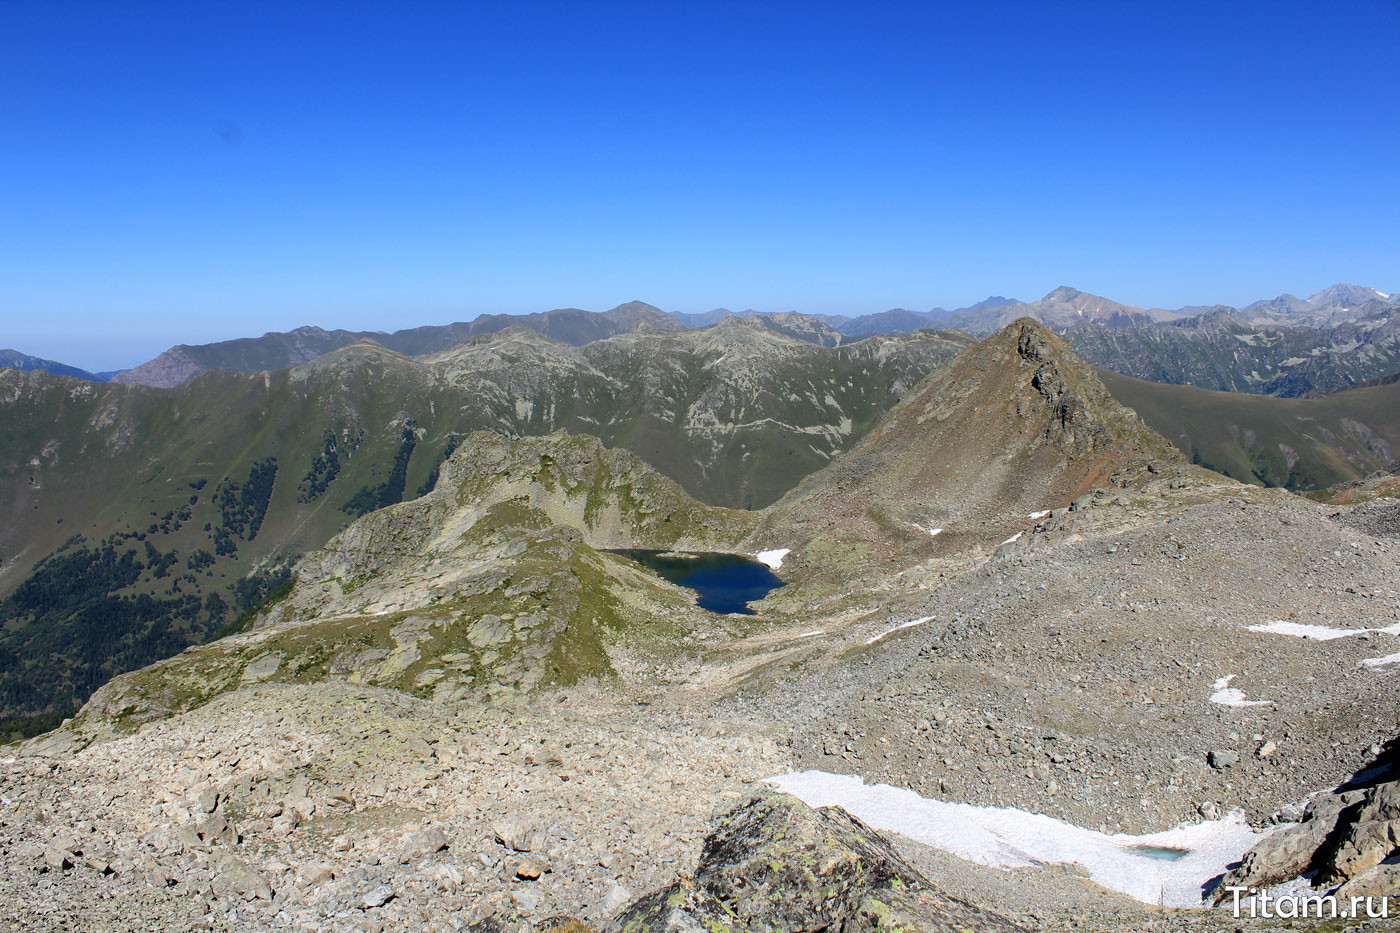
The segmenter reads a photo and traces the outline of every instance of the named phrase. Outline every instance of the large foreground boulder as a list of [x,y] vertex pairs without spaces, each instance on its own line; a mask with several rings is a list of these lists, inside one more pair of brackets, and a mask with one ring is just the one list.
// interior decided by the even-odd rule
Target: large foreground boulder
[[787,795],[763,792],[718,818],[706,842],[695,874],[681,876],[669,886],[640,898],[620,913],[607,928],[615,933],[657,933],[671,931],[782,933],[789,931],[829,931],[845,933],[924,931],[936,933],[1010,933],[1023,929],[1007,919],[940,891],[904,859],[890,843],[839,807],[814,809]]

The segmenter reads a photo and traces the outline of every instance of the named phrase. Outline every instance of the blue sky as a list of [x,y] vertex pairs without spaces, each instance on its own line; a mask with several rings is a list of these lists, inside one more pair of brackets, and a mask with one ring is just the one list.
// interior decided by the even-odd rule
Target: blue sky
[[636,297],[677,312],[727,307],[838,313],[964,305],[993,293],[1032,299],[1063,283],[1139,305],[1237,303],[1349,281],[1400,291],[1400,3],[755,3],[73,3],[8,0],[0,5],[0,344],[96,369],[132,365],[171,345],[315,325],[386,329],[569,306],[601,310]]

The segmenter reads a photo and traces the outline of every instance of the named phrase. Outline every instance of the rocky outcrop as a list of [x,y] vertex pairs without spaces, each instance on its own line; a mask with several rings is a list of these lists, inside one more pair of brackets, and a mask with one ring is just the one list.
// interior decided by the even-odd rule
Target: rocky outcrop
[[785,931],[834,930],[852,933],[907,931],[1009,933],[1022,929],[1005,918],[942,892],[910,865],[888,841],[838,807],[814,809],[787,795],[764,793],[750,799],[717,819],[693,875],[681,875],[669,886],[644,896],[623,910],[607,928],[612,933],[653,933],[696,930],[777,933]]
[[1323,794],[1309,803],[1298,825],[1269,836],[1247,853],[1242,863],[1226,875],[1217,889],[1217,902],[1222,903],[1232,897],[1231,887],[1262,888],[1311,874],[1314,887],[1336,889],[1339,895],[1394,895],[1400,892],[1400,865],[1393,862],[1400,853],[1400,780],[1376,784],[1368,788]]

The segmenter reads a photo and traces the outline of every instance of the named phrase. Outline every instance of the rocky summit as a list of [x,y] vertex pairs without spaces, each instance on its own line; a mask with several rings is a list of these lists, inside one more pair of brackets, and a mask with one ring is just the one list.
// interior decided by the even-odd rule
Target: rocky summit
[[895,569],[914,556],[961,553],[971,546],[991,547],[1027,528],[1027,516],[1064,507],[1098,487],[1165,486],[1164,476],[1187,477],[1178,451],[1145,426],[1137,414],[1115,401],[1091,369],[1062,340],[1031,319],[1022,319],[960,356],[901,400],[885,419],[844,457],[805,479],[764,516],[760,538],[790,542],[794,570],[836,580],[872,562]]
[[[1296,920],[1259,910],[1260,898],[1399,895],[1400,802],[1394,754],[1400,693],[1400,511],[1389,466],[1308,496],[1222,474],[1160,433],[1052,328],[1021,315],[981,342],[959,333],[846,341],[804,321],[727,318],[706,329],[663,328],[636,306],[603,338],[577,344],[507,327],[416,358],[353,342],[288,370],[252,376],[206,372],[173,389],[71,382],[50,374],[7,375],[3,384],[34,483],[18,500],[28,512],[93,475],[84,508],[125,517],[96,540],[50,540],[5,578],[11,694],[42,673],[85,702],[0,752],[0,927],[49,931],[465,931],[639,933],[643,931],[1087,931],[1105,933],[1295,929]],[[718,615],[629,555],[643,549],[680,562],[705,553],[766,563],[785,585],[752,602],[753,614]],[[1169,327],[1173,321],[1059,289],[1051,310],[1119,328]],[[217,574],[253,582],[237,615],[173,591]],[[1288,431],[1305,432],[1312,412],[1350,418],[1326,398],[1289,401]],[[728,474],[773,494],[755,503],[703,494]],[[1393,919],[1329,918],[1326,931],[1393,929]],[[202,535],[235,551],[190,564]],[[129,531],[129,484],[150,521]],[[83,663],[93,689],[60,677]],[[147,433],[166,418],[175,441]],[[179,508],[153,510],[153,488]],[[97,468],[138,470],[120,483]]]

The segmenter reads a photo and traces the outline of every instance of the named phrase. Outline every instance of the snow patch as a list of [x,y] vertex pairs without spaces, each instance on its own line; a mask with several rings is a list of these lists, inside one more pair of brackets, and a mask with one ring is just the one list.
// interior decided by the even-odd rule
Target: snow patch
[[1236,688],[1229,687],[1229,683],[1237,676],[1232,674],[1214,681],[1213,691],[1209,701],[1222,705],[1236,707],[1245,707],[1267,705],[1271,705],[1273,701],[1263,700],[1246,700],[1244,692]]
[[933,615],[904,622],[868,639],[865,643],[867,645],[872,645],[889,635],[902,630],[927,623],[933,619]]
[[1018,532],[1013,535],[1002,542],[999,546],[1000,546],[1012,543],[1016,541],[1022,537],[1024,532]]
[[791,549],[787,548],[781,548],[768,550],[758,552],[755,556],[758,561],[768,566],[771,570],[776,571],[781,568],[784,558],[790,553]]
[[1382,657],[1366,659],[1359,662],[1359,666],[1372,670],[1378,670],[1396,664],[1400,664],[1400,653]]
[[[861,777],[809,771],[767,778],[768,783],[814,807],[838,805],[877,830],[898,833],[913,840],[987,866],[1005,869],[1030,867],[1047,863],[1080,865],[1099,885],[1151,904],[1173,907],[1197,907],[1202,905],[1202,886],[1219,875],[1271,830],[1255,834],[1238,810],[1221,820],[1179,826],[1171,830],[1138,836],[1100,833],[1039,814],[1012,808],[981,807],[928,799],[912,791],[883,784],[865,785]],[[1185,850],[1182,856],[1172,861],[1153,856],[1152,850]]]
[[1400,635],[1400,624],[1384,628],[1339,629],[1322,626],[1276,620],[1269,623],[1247,627],[1249,631],[1289,635],[1307,639],[1323,641],[1372,633],[1378,633]]
[[825,630],[814,630],[812,631],[802,633],[796,636],[798,638],[807,638],[825,634]]
[[1041,510],[1030,513],[1027,517],[1032,520],[1038,520],[1047,516],[1050,515],[1051,510],[1047,509],[1045,510]]
[[942,528],[929,528],[928,532],[930,536],[935,537],[942,533],[944,529]]

